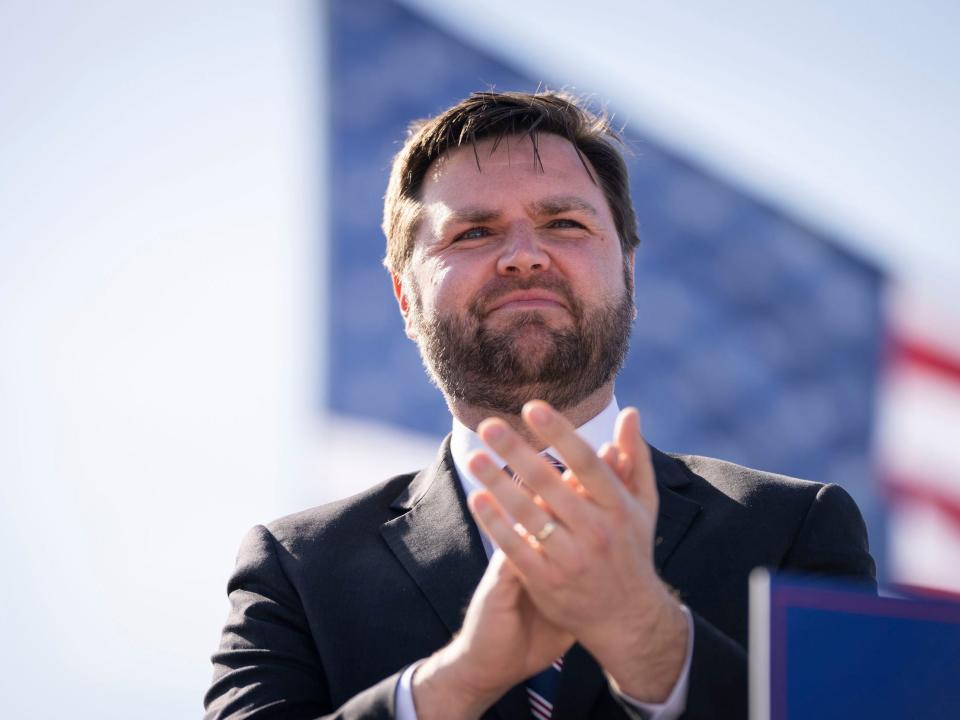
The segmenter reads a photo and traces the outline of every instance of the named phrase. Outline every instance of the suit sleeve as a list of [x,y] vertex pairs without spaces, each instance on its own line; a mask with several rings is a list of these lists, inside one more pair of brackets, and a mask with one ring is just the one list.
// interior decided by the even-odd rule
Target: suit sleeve
[[264,720],[273,719],[296,720],[393,718],[395,690],[400,672],[388,677],[355,696],[334,711],[321,660],[318,654],[298,596],[283,570],[276,554],[274,538],[264,526],[257,526],[250,531],[241,545],[235,570],[227,585],[231,607],[218,650],[213,656],[214,679],[204,698],[205,720]]
[[869,552],[867,533],[864,521],[854,501],[844,489],[836,485],[825,485],[820,488],[810,507],[793,544],[779,569],[793,572],[835,576],[851,582],[873,592],[877,590],[875,563]]
[[[854,501],[844,489],[836,485],[825,485],[820,487],[809,506],[797,534],[777,570],[841,577],[876,592],[875,565],[869,553],[865,523]],[[747,697],[748,683],[747,654],[745,648],[694,612],[694,646],[686,711],[682,717],[699,720],[746,718],[748,714]]]

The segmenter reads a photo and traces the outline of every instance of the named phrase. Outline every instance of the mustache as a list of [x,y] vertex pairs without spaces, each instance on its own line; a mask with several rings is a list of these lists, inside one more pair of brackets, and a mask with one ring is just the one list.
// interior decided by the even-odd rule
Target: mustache
[[500,298],[512,292],[536,289],[545,290],[559,296],[570,309],[576,319],[582,316],[582,307],[580,302],[576,299],[568,282],[560,277],[552,275],[536,275],[526,278],[517,278],[506,276],[498,276],[486,284],[479,292],[471,303],[468,309],[472,316],[482,320],[489,314],[491,308]]

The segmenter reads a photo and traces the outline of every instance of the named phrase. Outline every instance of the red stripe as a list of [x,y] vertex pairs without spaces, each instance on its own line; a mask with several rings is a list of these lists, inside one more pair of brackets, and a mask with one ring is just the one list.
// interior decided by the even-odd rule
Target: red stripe
[[901,337],[893,337],[891,341],[891,351],[892,357],[895,362],[918,366],[925,370],[945,376],[960,383],[960,359],[945,352],[927,345],[911,341]]
[[894,502],[902,500],[913,502],[933,507],[943,514],[960,529],[960,500],[949,497],[943,492],[928,486],[922,481],[912,480],[902,477],[892,478],[888,477],[884,479],[883,486],[885,492]]

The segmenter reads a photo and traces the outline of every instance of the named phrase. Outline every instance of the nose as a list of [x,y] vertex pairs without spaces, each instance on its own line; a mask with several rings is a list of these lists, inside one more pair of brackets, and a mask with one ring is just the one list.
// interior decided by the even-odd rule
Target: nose
[[533,228],[525,225],[519,225],[511,228],[506,235],[503,249],[498,260],[497,267],[499,274],[508,275],[523,276],[531,273],[545,271],[550,268],[550,257],[543,247]]

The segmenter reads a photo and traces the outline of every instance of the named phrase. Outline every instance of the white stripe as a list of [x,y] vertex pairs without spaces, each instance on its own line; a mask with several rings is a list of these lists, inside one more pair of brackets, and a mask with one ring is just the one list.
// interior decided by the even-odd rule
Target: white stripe
[[891,372],[886,379],[879,402],[879,417],[876,433],[878,463],[883,471],[910,479],[927,482],[948,497],[960,499],[960,472],[957,468],[957,429],[960,425],[960,383],[920,368],[902,367]]
[[531,704],[535,707],[542,706],[548,713],[552,711],[552,704],[545,699],[534,690],[528,687],[526,687]]
[[884,298],[887,323],[892,329],[895,335],[905,338],[912,342],[927,345],[949,355],[960,355],[960,337],[957,332],[960,313],[928,292],[920,292],[916,285],[912,286],[902,283],[888,287]]
[[546,711],[546,712],[539,708],[535,706],[531,705],[531,714],[538,720],[551,720],[552,712]]
[[898,582],[960,592],[960,530],[948,519],[941,516],[936,509],[910,503],[899,503],[890,514],[888,530],[890,541],[889,555],[891,576]]

